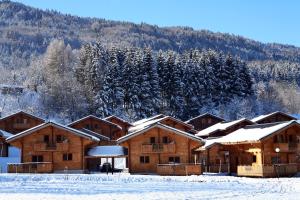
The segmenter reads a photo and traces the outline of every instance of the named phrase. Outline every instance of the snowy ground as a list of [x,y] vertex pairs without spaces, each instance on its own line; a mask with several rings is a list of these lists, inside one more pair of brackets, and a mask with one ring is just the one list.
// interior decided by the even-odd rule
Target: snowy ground
[[32,200],[41,199],[45,200],[52,199],[60,199],[58,200],[70,199],[74,200],[81,199],[91,200],[98,199],[144,199],[220,199],[289,199],[300,199],[300,177],[296,178],[265,179],[253,178],[243,178],[227,176],[207,175],[183,177],[172,177],[133,175],[123,174],[107,175],[103,174],[81,175],[66,175],[62,174],[46,175],[32,175],[0,174],[0,199],[17,199]]

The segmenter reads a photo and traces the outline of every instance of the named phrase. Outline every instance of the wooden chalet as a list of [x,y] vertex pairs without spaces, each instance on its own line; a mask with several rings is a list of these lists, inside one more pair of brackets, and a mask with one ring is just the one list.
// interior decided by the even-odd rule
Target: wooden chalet
[[251,121],[258,124],[263,124],[267,123],[280,122],[293,120],[297,120],[298,119],[294,117],[285,113],[279,111],[264,115],[261,115],[257,117],[252,119]]
[[150,119],[146,119],[141,122],[133,123],[135,126],[130,128],[128,134],[118,139],[117,143],[127,148],[128,150],[128,165],[130,173],[136,173],[149,174],[153,173],[163,175],[177,175],[202,174],[202,167],[197,161],[193,153],[193,150],[203,145],[204,143],[202,139],[186,131],[191,130],[192,126],[171,117],[163,116],[158,118],[156,117]]
[[112,115],[103,119],[105,120],[118,125],[122,128],[123,134],[119,136],[121,137],[127,134],[130,127],[133,126],[131,123],[121,118],[114,115]]
[[230,133],[248,125],[254,124],[255,123],[245,118],[243,118],[241,119],[229,122],[221,122],[207,128],[198,132],[196,135],[197,136],[203,138],[209,139],[221,137],[226,135]]
[[204,169],[209,172],[224,172],[235,173],[239,176],[264,177],[291,176],[300,171],[300,124],[296,121],[290,121],[288,122],[282,122],[263,124],[248,125],[225,136],[220,138],[206,141],[205,145],[197,149],[199,153],[199,160],[204,165]]
[[68,126],[78,130],[84,131],[88,131],[90,133],[94,132],[96,134],[101,135],[107,137],[111,142],[108,144],[115,144],[115,140],[121,137],[126,134],[126,130],[117,124],[111,122],[107,120],[99,118],[93,115],[89,115],[89,116],[84,117],[69,124],[68,125]]
[[12,134],[16,134],[31,128],[35,126],[39,125],[45,122],[45,120],[36,116],[30,114],[23,111],[19,111],[21,112],[18,112],[2,118],[0,118],[0,129],[10,133]]
[[87,165],[85,161],[85,152],[92,146],[96,144],[100,141],[100,138],[78,130],[66,126],[51,122],[47,122],[12,136],[6,140],[9,144],[18,148],[21,150],[21,163],[8,164],[8,172],[19,173],[46,173],[57,172],[66,170],[71,171],[77,171],[82,172],[86,170]]
[[184,123],[187,123],[193,125],[195,130],[200,131],[218,123],[226,121],[224,119],[209,113],[205,113],[205,114],[200,115],[189,120]]

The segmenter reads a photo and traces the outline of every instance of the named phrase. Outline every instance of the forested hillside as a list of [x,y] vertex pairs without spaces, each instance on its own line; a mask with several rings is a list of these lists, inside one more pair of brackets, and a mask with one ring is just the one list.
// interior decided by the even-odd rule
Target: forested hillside
[[0,1],[0,78],[0,84],[22,85],[28,88],[25,94],[17,97],[0,95],[0,112],[7,113],[20,108],[52,118],[71,120],[87,114],[96,114],[100,116],[115,114],[131,120],[139,119],[159,113],[169,114],[184,120],[204,112],[211,112],[232,120],[243,116],[250,117],[259,114],[279,110],[295,113],[300,112],[300,97],[299,93],[300,75],[300,48],[281,44],[265,44],[239,36],[202,30],[198,31],[187,27],[161,27],[145,24],[137,24],[90,18],[83,18],[59,13],[55,11],[45,11],[8,1]]

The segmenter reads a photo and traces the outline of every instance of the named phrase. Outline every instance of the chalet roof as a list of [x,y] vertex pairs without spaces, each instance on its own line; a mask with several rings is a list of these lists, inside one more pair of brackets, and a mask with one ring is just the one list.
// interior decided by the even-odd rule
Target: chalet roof
[[186,121],[185,123],[189,123],[194,120],[200,118],[208,116],[210,116],[214,118],[216,118],[222,121],[224,121],[226,120],[222,118],[210,113],[206,113],[199,115]]
[[123,122],[124,123],[129,124],[127,125],[131,126],[133,125],[129,122],[119,117],[114,115],[111,115],[105,118],[104,119],[104,120],[109,121],[114,118],[115,119],[116,119]]
[[293,120],[293,121],[284,122],[280,122],[263,124],[248,125],[243,128],[237,130],[227,135],[217,139],[207,140],[205,141],[205,145],[197,149],[198,151],[204,150],[215,144],[229,144],[250,143],[256,143],[272,135],[273,134],[286,129],[293,125],[297,125],[300,126],[300,125],[297,121]]
[[234,121],[228,122],[221,122],[207,128],[198,132],[198,133],[195,135],[200,137],[203,136],[208,136],[213,133],[217,131],[224,131],[231,127],[240,123],[246,121],[252,124],[254,123],[249,120],[245,118],[242,118]]
[[68,124],[67,126],[71,126],[76,124],[82,121],[87,119],[92,118],[96,120],[100,121],[107,124],[111,126],[113,126],[121,130],[123,129],[118,125],[109,121],[108,121],[104,119],[102,119],[96,116],[92,115],[87,115],[89,116],[86,116],[75,121]]
[[128,155],[128,152],[126,148],[121,146],[115,145],[113,146],[97,146],[90,149],[89,150],[87,154],[87,156],[92,157],[117,157],[124,156]]
[[5,138],[5,139],[12,136],[14,135],[10,133],[0,129],[0,137]]
[[137,121],[132,123],[133,126],[135,126],[148,122],[146,121],[151,121],[157,119],[165,117],[165,115],[161,114],[160,114],[147,118],[140,120]]
[[261,115],[252,119],[251,121],[256,123],[260,121],[276,114],[280,114],[290,118],[290,120],[297,120],[296,118],[292,116],[282,112],[278,111],[264,115]]
[[100,139],[101,140],[110,141],[110,138],[101,134],[98,133],[90,130],[88,129],[82,128],[84,129],[81,129],[82,132],[92,135]]
[[151,124],[128,134],[122,137],[117,140],[117,143],[121,143],[139,135],[151,129],[156,128],[160,128],[165,130],[170,131],[174,133],[191,139],[199,142],[203,142],[203,139],[187,132],[168,126],[164,124],[158,123],[153,123],[155,124]]
[[149,118],[145,120],[141,123],[142,122],[136,123],[132,123],[135,125],[129,128],[129,132],[132,132],[143,129],[144,128],[153,124],[159,123],[165,120],[170,119],[177,122],[178,123],[183,124],[185,126],[191,128],[189,129],[193,129],[193,126],[182,121],[173,117],[169,116],[160,115],[159,117],[158,115],[149,119]]
[[97,137],[88,133],[83,132],[76,129],[53,122],[47,122],[45,123],[44,123],[29,129],[17,134],[10,137],[6,139],[7,142],[11,142],[15,140],[23,137],[37,131],[47,127],[49,126],[53,126],[59,129],[62,129],[70,132],[81,137],[82,137],[95,141],[99,141],[101,140]]
[[28,113],[24,111],[18,111],[16,112],[11,114],[4,117],[0,118],[0,121],[5,120],[17,115],[22,114],[30,117],[31,118],[37,119],[38,120],[42,122],[46,122],[45,121],[44,119]]

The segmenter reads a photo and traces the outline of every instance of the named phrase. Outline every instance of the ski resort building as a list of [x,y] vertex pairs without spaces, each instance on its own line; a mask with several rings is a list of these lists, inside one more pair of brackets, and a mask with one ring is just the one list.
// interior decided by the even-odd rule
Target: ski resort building
[[197,159],[193,153],[193,150],[203,145],[204,143],[202,139],[188,132],[193,129],[193,127],[181,121],[168,116],[157,116],[151,118],[145,119],[132,124],[136,126],[131,127],[128,134],[118,139],[117,143],[127,148],[128,150],[128,165],[130,173],[136,173],[149,174],[153,173],[163,175],[177,175],[202,174],[202,168]]
[[280,122],[264,124],[258,124],[248,125],[225,136],[217,139],[207,140],[205,145],[197,149],[199,153],[199,159],[204,166],[205,164],[205,170],[212,172],[227,172],[236,174],[240,176],[267,177],[286,176],[294,175],[299,172],[300,160],[300,124],[296,121],[290,121],[286,122]]
[[21,163],[9,164],[8,169],[9,172],[18,173],[48,173],[64,171],[64,170],[73,171],[84,172],[87,166],[85,159],[85,153],[89,147],[94,145],[101,140],[101,138],[63,125],[52,122],[47,122],[12,136],[7,139],[7,142],[11,145],[17,147],[21,150]]
[[189,120],[184,123],[187,123],[193,125],[195,130],[198,131],[200,131],[218,123],[224,122],[226,120],[222,118],[209,113],[205,113],[205,114],[200,115]]

